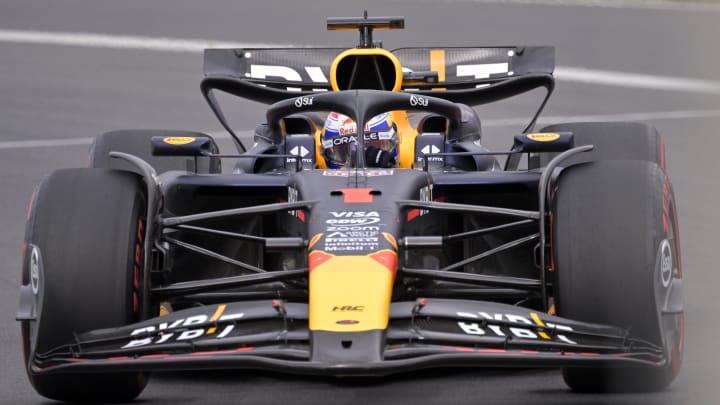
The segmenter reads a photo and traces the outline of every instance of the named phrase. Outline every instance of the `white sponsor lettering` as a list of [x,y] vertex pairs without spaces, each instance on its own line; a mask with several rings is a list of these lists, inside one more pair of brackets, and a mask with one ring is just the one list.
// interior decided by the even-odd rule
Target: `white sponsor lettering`
[[349,231],[344,232],[336,231],[331,233],[327,235],[328,240],[332,240],[334,238],[365,238],[376,237],[378,233],[375,231]]
[[472,323],[458,322],[458,326],[467,334],[474,335],[484,335],[486,334],[484,330],[482,329],[478,323]]
[[177,339],[178,341],[183,340],[189,340],[194,339],[201,336],[205,333],[205,329],[195,329],[193,330],[183,331]]
[[376,217],[380,217],[379,213],[376,211],[367,212],[361,211],[351,211],[333,212],[331,211],[330,213],[333,217],[338,218],[353,218]]
[[288,81],[302,82],[302,79],[299,73],[290,67],[275,65],[260,65],[254,64],[250,66],[250,77],[257,79],[264,79],[271,77],[281,78]]
[[[386,176],[391,176],[395,172],[391,169],[366,169],[360,172],[361,176],[371,177]],[[356,171],[342,170],[323,170],[323,176],[336,177],[347,177],[356,175]]]
[[532,339],[537,339],[538,335],[532,331],[527,329],[512,327],[511,326],[510,330],[512,334],[519,338]]
[[155,342],[157,344],[164,343],[172,338],[175,335],[172,333],[168,333],[160,336],[160,339]]
[[508,63],[493,63],[491,64],[458,65],[456,74],[458,77],[471,76],[476,79],[489,78],[493,74],[500,74],[508,72]]
[[347,218],[343,219],[330,219],[326,220],[326,224],[333,225],[340,225],[344,224],[349,225],[368,225],[378,223],[380,222],[380,218]]
[[380,214],[376,211],[367,212],[361,211],[343,211],[341,212],[330,212],[333,218],[328,219],[324,222],[328,225],[328,228],[345,225],[346,226],[354,225],[358,226],[375,224],[380,222]]
[[[541,333],[534,329],[542,326],[535,323],[529,318],[524,316],[513,314],[494,313],[478,312],[477,314],[465,312],[457,312],[456,316],[476,320],[480,319],[491,322],[505,322],[520,326],[515,326],[492,324],[482,322],[466,322],[460,321],[456,323],[462,331],[467,334],[481,336],[488,335],[500,337],[505,337],[509,334],[517,338],[537,340],[540,339],[550,339],[557,340],[573,345],[578,343],[569,338],[565,335],[557,333],[557,331],[574,332],[572,327],[546,322],[544,328],[540,330],[545,333]],[[546,333],[552,329],[554,333]]]
[[307,66],[309,67],[305,67],[305,70],[308,74],[312,82],[317,83],[328,83],[328,80],[320,67],[312,66]]
[[[553,323],[547,322],[546,325],[549,328],[558,330],[562,331],[571,332],[574,330],[570,327],[565,325],[558,325]],[[557,334],[556,336],[558,339],[570,344],[576,344],[578,343],[561,334]]]
[[[211,325],[209,329],[205,327],[190,329],[185,329],[192,326],[208,325],[209,320],[208,316],[204,315],[190,316],[192,317],[178,319],[170,323],[164,322],[157,325],[153,325],[135,329],[130,334],[130,336],[135,336],[143,334],[154,334],[150,336],[132,340],[122,347],[124,349],[144,346],[152,344],[160,344],[168,342],[172,340],[178,341],[191,340],[196,339],[204,335],[214,333],[215,327]],[[219,318],[220,322],[242,319],[245,313],[233,313],[224,315]],[[222,338],[226,336],[235,328],[233,324],[226,326],[216,338]],[[178,333],[174,331],[179,328]]]
[[187,327],[188,326],[198,325],[207,322],[208,318],[206,315],[197,315],[199,316],[195,316],[187,318],[183,324],[183,326]]
[[327,232],[337,232],[358,231],[378,231],[381,229],[377,226],[328,226],[326,228]]

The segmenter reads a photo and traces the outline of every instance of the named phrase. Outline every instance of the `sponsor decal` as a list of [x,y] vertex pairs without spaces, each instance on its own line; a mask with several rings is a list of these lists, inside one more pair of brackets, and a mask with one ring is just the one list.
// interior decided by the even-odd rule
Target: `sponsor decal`
[[365,307],[360,305],[361,306],[334,306],[332,310],[334,312],[341,312],[356,311],[360,312],[364,311]]
[[310,97],[298,97],[295,101],[294,103],[295,107],[300,108],[305,106],[309,106],[313,105],[313,98],[312,96]]
[[308,149],[303,146],[295,146],[290,150],[290,154],[297,156],[304,157],[311,152]]
[[329,214],[333,217],[326,220],[326,224],[356,224],[363,225],[374,224],[380,222],[380,215],[378,211],[338,211],[340,212],[332,211]]
[[394,174],[394,170],[392,169],[366,169],[363,173],[364,176],[369,177],[390,176]]
[[556,140],[560,138],[560,135],[556,133],[532,133],[527,135],[527,138],[534,141],[539,142],[551,142]]
[[380,239],[380,222],[381,220],[379,211],[331,211],[329,218],[325,220],[326,228],[326,236],[324,240],[324,251],[331,252],[347,251],[364,252],[374,251],[379,249]]
[[[436,154],[441,153],[441,149],[435,145],[425,145],[420,151],[422,155],[416,155],[416,162],[420,163],[426,160],[429,162],[444,162],[444,156],[432,156]],[[431,155],[431,156],[422,156],[423,155]]]
[[347,170],[324,170],[322,174],[323,176],[332,177],[349,177],[351,173]]
[[164,143],[177,146],[184,145],[194,142],[197,139],[194,137],[166,137],[162,139]]
[[[460,321],[457,323],[460,329],[465,333],[471,335],[483,335],[498,337],[506,337],[510,336],[523,339],[554,340],[574,345],[578,343],[559,332],[573,332],[572,328],[568,326],[549,322],[543,322],[536,313],[531,313],[529,317],[513,314],[476,312],[478,313],[456,312],[458,317],[476,320],[476,322],[468,322]],[[502,325],[498,324],[490,324],[491,321],[506,323]],[[548,329],[553,331],[552,335],[547,333]],[[537,330],[542,327],[545,330]]]
[[[339,135],[357,134],[357,125],[352,119],[344,115],[338,119],[342,118],[342,122],[339,127],[338,130]],[[365,129],[367,130],[367,125]]]
[[[343,130],[341,127],[340,135],[333,138],[324,139],[322,143],[324,148],[328,148],[334,146],[348,145],[357,143],[356,132],[355,128],[348,130]],[[366,143],[376,141],[374,142],[385,140],[392,140],[394,134],[394,130],[388,131],[366,132],[364,134],[364,140]]]
[[457,65],[456,72],[457,77],[470,76],[476,78],[474,79],[488,78],[494,75],[512,75],[508,63],[488,63],[486,64]]
[[665,288],[669,287],[672,279],[673,273],[673,262],[672,251],[670,243],[666,238],[660,243],[659,254],[659,261],[660,273],[662,284]]
[[335,323],[339,325],[355,325],[360,323],[359,321],[355,320],[339,320],[335,322]]
[[[300,158],[302,163],[312,164],[313,160],[309,157],[305,157],[312,153],[309,149],[302,145],[296,145],[288,151],[288,154],[296,156]],[[298,158],[293,157],[286,157],[286,163],[296,163]]]
[[429,99],[425,97],[417,95],[411,95],[409,100],[410,106],[415,107],[419,106],[424,107],[428,107],[429,105]]
[[421,152],[424,154],[436,154],[441,152],[441,151],[437,146],[433,145],[427,145],[421,149]]
[[[326,121],[325,128],[326,137],[337,136],[354,135],[358,132],[356,122],[351,118],[345,115],[336,113],[331,113]],[[364,125],[364,133],[376,132],[380,135],[370,139],[366,133],[365,140],[378,139],[391,139],[395,132],[388,129],[389,125],[388,120],[390,114],[386,112],[373,117]],[[352,141],[356,141],[353,137]]]
[[37,296],[39,291],[40,277],[40,273],[39,269],[40,265],[40,258],[39,251],[37,247],[33,245],[31,249],[29,268],[30,274],[30,282],[33,294]]
[[[394,174],[394,169],[363,169],[365,170],[359,170],[358,176],[370,177],[389,176]],[[356,175],[356,170],[324,170],[322,174],[323,176],[332,177],[350,177]]]
[[[329,67],[325,66],[319,66],[296,64],[289,66],[274,64],[256,64],[254,63],[249,65],[249,69],[244,76],[255,79],[263,79],[282,80],[290,82],[286,88],[289,91],[302,91],[302,89],[292,86],[292,82],[314,83],[324,87],[328,83]],[[465,64],[454,65],[457,77],[487,78],[496,75],[512,76],[513,74],[509,69],[510,67],[508,62],[502,62],[500,63]],[[443,68],[440,70],[450,69],[453,65],[448,63],[447,67],[444,62],[438,62],[435,68]],[[429,60],[433,58],[433,53],[437,53],[438,50],[429,50],[428,55]],[[507,60],[511,60],[514,55],[514,51],[509,51]],[[402,72],[413,72],[413,70],[403,66]],[[312,91],[324,91],[327,89],[321,88]],[[441,82],[446,79],[440,77]],[[429,66],[434,70],[438,70]]]
[[[131,332],[131,336],[142,336],[132,340],[123,346],[122,349],[132,348],[164,343],[188,341],[193,340],[206,335],[214,335],[217,330],[216,322],[226,322],[235,321],[243,318],[244,313],[237,313],[223,314],[226,305],[220,305],[213,316],[201,315],[197,315],[135,329]],[[235,329],[235,323],[231,323],[224,326],[220,332],[214,337],[221,339],[229,335]]]

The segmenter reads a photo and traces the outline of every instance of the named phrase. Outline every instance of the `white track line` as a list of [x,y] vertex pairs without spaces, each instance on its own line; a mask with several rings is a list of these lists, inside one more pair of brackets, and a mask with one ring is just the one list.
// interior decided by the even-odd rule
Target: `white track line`
[[[129,49],[168,52],[201,53],[205,48],[242,48],[284,46],[290,45],[240,43],[199,39],[183,39],[131,36],[124,36],[75,32],[25,31],[24,30],[0,30],[0,42],[59,45],[113,49]],[[579,67],[557,66],[556,75],[559,81],[566,82],[658,90],[679,91],[720,95],[720,82],[716,81],[688,78],[649,75],[616,71],[598,70]]]
[[[648,121],[703,118],[715,118],[720,117],[720,110],[679,110],[675,111],[636,113],[603,114],[595,115],[576,115],[554,116],[541,116],[538,121],[538,124],[545,125],[564,122],[604,122],[627,121]],[[529,122],[529,118],[507,118],[505,119],[489,119],[481,121],[483,127],[505,127],[519,125],[525,125]]]
[[63,32],[43,31],[9,30],[0,29],[0,42],[57,45],[97,48],[144,50],[168,52],[200,53],[206,48],[258,48],[276,46],[280,45],[256,43],[244,43],[199,39],[183,39],[156,37],[133,36],[100,34],[83,32]]
[[553,6],[569,6],[603,8],[652,10],[671,11],[712,12],[720,12],[720,5],[708,2],[696,1],[642,0],[440,0],[447,3],[458,2],[471,3],[506,4],[532,5]]
[[687,92],[710,94],[716,94],[720,95],[720,82],[708,80],[683,78],[642,74],[614,71],[604,71],[575,67],[557,66],[554,75],[559,81],[563,81],[631,88],[639,88],[657,90],[682,91]]
[[[720,110],[683,110],[678,111],[636,113],[589,115],[548,116],[542,118],[538,121],[543,125],[562,122],[600,122],[623,121],[647,121],[720,117]],[[94,138],[86,137],[84,138],[73,138],[0,142],[0,150],[55,147],[64,146],[86,146],[91,144]],[[482,121],[483,127],[504,127],[524,125],[529,122],[529,118],[507,118],[503,119],[488,119]],[[218,139],[227,139],[231,137],[226,132],[210,132],[209,134]],[[253,130],[240,130],[236,133],[251,135]]]
[[70,146],[87,145],[91,144],[94,138],[87,137],[85,138],[69,138],[36,140],[18,141],[8,141],[0,142],[0,150],[5,149],[41,148],[48,147]]

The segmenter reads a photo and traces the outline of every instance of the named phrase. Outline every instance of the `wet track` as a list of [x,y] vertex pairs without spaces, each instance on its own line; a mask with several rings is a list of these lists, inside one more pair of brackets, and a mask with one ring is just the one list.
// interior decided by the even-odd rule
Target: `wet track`
[[[387,47],[434,45],[555,45],[558,66],[592,68],[592,76],[584,79],[575,70],[559,69],[556,93],[546,110],[544,122],[567,120],[647,120],[659,128],[667,143],[668,166],[678,202],[686,291],[687,343],[682,375],[665,393],[603,396],[571,394],[556,370],[439,370],[381,379],[356,381],[301,378],[242,372],[156,374],[139,401],[144,404],[267,403],[385,403],[594,404],[718,404],[717,383],[720,379],[717,350],[720,316],[716,310],[720,276],[715,258],[720,217],[716,207],[719,196],[720,94],[715,87],[720,79],[720,54],[714,41],[720,37],[720,28],[714,28],[720,9],[703,11],[498,4],[473,1],[422,1],[400,0],[353,2],[349,5],[323,0],[296,11],[294,2],[264,1],[250,5],[228,0],[206,1],[86,1],[62,0],[51,2],[7,0],[0,2],[0,41],[4,30],[75,32],[178,38],[202,38],[255,44],[354,45],[357,34],[325,32],[325,16],[359,15],[367,7],[371,15],[405,15],[406,31],[376,33]],[[24,374],[18,325],[14,320],[17,303],[24,218],[28,200],[35,185],[53,169],[84,165],[89,138],[107,130],[126,128],[173,128],[216,132],[221,131],[199,93],[202,64],[201,53],[0,42],[0,310],[0,404],[39,404],[48,402],[34,393]],[[499,150],[509,147],[518,118],[529,117],[526,103],[507,103],[480,113],[485,123],[486,143]],[[233,122],[237,128],[250,129],[263,120],[263,106],[246,102],[236,104]],[[596,70],[652,75],[644,82],[622,74],[602,76]],[[229,151],[227,137],[220,142]]]

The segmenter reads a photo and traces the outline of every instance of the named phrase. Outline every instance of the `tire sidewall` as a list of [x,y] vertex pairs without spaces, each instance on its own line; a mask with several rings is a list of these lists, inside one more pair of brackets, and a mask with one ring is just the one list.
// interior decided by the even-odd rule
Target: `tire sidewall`
[[[143,312],[143,242],[147,202],[139,177],[131,173],[101,169],[67,169],[55,172],[43,181],[36,191],[29,207],[25,237],[25,258],[23,262],[22,281],[26,286],[30,279],[33,250],[41,258],[39,288],[36,295],[37,321],[21,321],[24,357],[30,381],[39,393],[50,398],[64,400],[95,400],[101,389],[129,399],[138,395],[145,385],[144,375],[136,373],[109,374],[105,375],[38,374],[34,368],[32,359],[36,354],[70,342],[74,334],[94,329],[119,326],[140,320]],[[88,201],[76,199],[92,199],[104,193],[110,195],[109,199],[119,199],[128,212],[108,212],[102,200]],[[112,263],[100,257],[113,250],[121,251]],[[85,209],[84,218],[56,218],[66,210],[69,217],[77,216],[80,209]],[[73,224],[76,219],[79,225],[65,229],[53,229],[58,224]],[[57,258],[58,250],[65,255],[84,255],[74,259]],[[113,224],[107,232],[92,223],[96,221],[102,224]],[[77,211],[67,205],[76,202],[81,206]],[[76,263],[79,268],[68,269],[67,263]],[[96,389],[82,387],[95,385]],[[73,242],[83,242],[77,247]],[[108,220],[106,215],[116,219]]]

